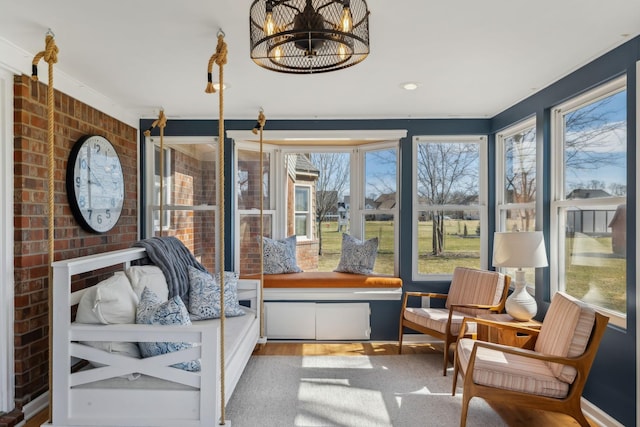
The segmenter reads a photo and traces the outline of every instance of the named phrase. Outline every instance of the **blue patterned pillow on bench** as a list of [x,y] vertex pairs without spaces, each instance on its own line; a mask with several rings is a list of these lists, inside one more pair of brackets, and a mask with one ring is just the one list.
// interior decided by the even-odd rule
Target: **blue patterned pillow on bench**
[[264,274],[273,274],[296,273],[303,271],[298,267],[296,257],[296,236],[293,235],[285,239],[277,240],[263,237],[263,268]]
[[[200,320],[217,318],[221,318],[221,301],[220,296],[219,273],[215,279],[212,275],[208,273],[189,266],[188,269],[190,285],[189,296],[189,310],[192,320]],[[238,275],[233,272],[224,272],[224,311],[226,317],[231,317],[244,315],[245,313],[240,307],[237,294],[237,285]]]
[[378,245],[378,239],[377,237],[364,241],[355,238],[343,232],[341,256],[338,266],[334,271],[337,272],[361,274],[372,274],[377,255]]
[[[152,291],[145,287],[142,293],[141,298],[136,311],[136,324],[165,325],[190,325],[191,323],[187,309],[180,297],[176,296],[164,302]],[[182,350],[194,346],[190,343],[160,342],[139,342],[138,345],[142,356],[145,358]],[[182,362],[172,365],[173,367],[189,371],[200,371],[200,360],[191,360],[193,361]]]

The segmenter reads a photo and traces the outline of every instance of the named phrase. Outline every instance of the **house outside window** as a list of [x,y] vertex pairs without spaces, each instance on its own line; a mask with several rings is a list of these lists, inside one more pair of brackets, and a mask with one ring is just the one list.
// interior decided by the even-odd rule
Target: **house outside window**
[[487,262],[486,250],[487,244],[487,235],[483,231],[487,228],[486,136],[415,136],[413,140],[414,165],[413,178],[413,275],[414,280],[444,279],[450,277],[456,265],[476,268],[486,268]]
[[[503,232],[536,231],[536,200],[538,183],[537,176],[538,163],[537,158],[538,154],[536,138],[536,122],[534,117],[503,130],[496,135],[496,231]],[[529,286],[535,286],[535,268],[524,268],[526,281]],[[503,268],[501,271],[515,278],[515,268]]]
[[626,327],[626,262],[627,142],[626,78],[622,77],[588,92],[554,108],[552,112],[553,144],[555,148],[552,183],[554,192],[551,208],[551,260],[557,259],[557,263],[552,263],[552,290],[564,291],[606,312],[611,318],[611,322]]

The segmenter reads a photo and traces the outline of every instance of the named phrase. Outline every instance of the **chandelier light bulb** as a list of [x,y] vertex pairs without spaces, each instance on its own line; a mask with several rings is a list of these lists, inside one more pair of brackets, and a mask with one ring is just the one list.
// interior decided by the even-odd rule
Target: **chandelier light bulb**
[[343,44],[340,44],[339,48],[338,49],[338,54],[341,60],[342,60],[346,59],[347,55],[347,50]]
[[276,62],[280,62],[282,58],[282,50],[280,46],[277,46],[274,50],[273,56],[273,60]]
[[266,15],[266,16],[263,28],[265,35],[270,36],[272,36],[276,31],[276,27],[272,11],[268,11]]
[[349,6],[345,6],[343,9],[341,21],[342,32],[351,32],[353,28],[353,20],[350,8]]

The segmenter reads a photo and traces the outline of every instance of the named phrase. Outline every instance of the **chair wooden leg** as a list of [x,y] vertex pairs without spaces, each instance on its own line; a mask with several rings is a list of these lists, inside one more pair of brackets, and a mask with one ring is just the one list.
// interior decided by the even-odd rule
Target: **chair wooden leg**
[[398,354],[402,354],[403,333],[403,325],[401,320],[400,324],[399,333],[398,353]]
[[468,393],[463,392],[462,405],[460,424],[460,427],[466,427],[466,422],[467,418],[469,401],[472,398],[467,396]]
[[447,376],[448,358],[448,345],[446,341],[445,342],[444,356],[443,367],[443,376]]
[[454,377],[452,383],[452,396],[455,396],[456,392],[457,381],[459,372],[458,357],[457,352],[455,352],[454,355]]

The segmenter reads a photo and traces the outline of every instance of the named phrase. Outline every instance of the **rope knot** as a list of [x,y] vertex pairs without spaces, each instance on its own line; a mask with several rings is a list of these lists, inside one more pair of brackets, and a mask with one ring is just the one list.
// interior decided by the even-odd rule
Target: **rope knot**
[[216,93],[215,87],[213,86],[212,77],[212,71],[214,63],[218,65],[221,69],[227,62],[227,45],[224,41],[224,37],[221,33],[218,37],[218,42],[216,47],[216,51],[211,57],[208,64],[207,74],[207,78],[208,82],[204,93]]
[[57,63],[57,55],[59,50],[55,43],[54,37],[51,35],[46,35],[46,43],[44,56],[44,60],[49,64],[53,64]]
[[44,51],[39,52],[34,58],[32,62],[32,74],[31,79],[34,81],[38,81],[38,72],[37,65],[39,61],[43,58],[49,65],[51,68],[57,61],[57,55],[59,51],[55,43],[53,35],[48,34],[45,39],[46,46]]

